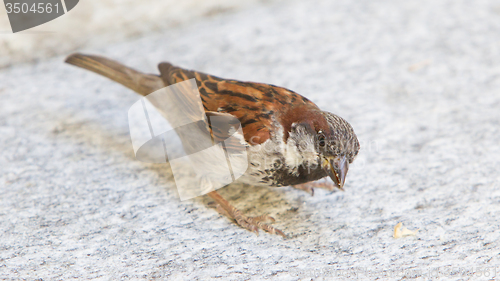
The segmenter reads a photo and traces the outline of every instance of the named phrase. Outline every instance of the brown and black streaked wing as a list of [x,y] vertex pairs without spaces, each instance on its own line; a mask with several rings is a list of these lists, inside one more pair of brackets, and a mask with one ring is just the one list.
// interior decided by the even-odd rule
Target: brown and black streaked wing
[[245,139],[250,145],[260,144],[269,139],[271,131],[275,130],[273,117],[278,118],[286,115],[285,109],[292,112],[302,106],[315,107],[317,106],[304,97],[294,92],[281,87],[261,83],[245,82],[234,80],[228,80],[199,72],[188,70],[174,66],[169,63],[162,63],[159,65],[160,75],[166,86],[190,79],[195,78],[197,83],[205,111],[228,113],[236,117],[241,123]]

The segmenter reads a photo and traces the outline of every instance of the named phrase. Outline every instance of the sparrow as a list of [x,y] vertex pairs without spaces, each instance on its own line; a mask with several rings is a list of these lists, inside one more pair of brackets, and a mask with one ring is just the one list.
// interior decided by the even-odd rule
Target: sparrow
[[[194,78],[201,97],[203,109],[207,116],[229,116],[239,121],[243,134],[242,138],[248,153],[248,168],[236,182],[271,187],[292,186],[314,194],[314,187],[322,187],[332,190],[336,188],[343,190],[349,166],[357,156],[360,146],[354,130],[346,120],[332,113],[323,111],[315,104],[305,97],[288,89],[274,85],[225,79],[200,72],[184,69],[165,62],[158,64],[160,75],[143,73],[105,57],[75,53],[67,57],[65,62],[99,74],[119,83],[143,96],[168,86]],[[288,237],[281,231],[268,224],[273,218],[267,215],[253,217],[247,216],[233,206],[216,191],[212,191],[207,194],[217,203],[217,210],[232,219],[242,227],[256,233],[261,229],[270,233]],[[316,182],[328,176],[331,180],[330,184]]]

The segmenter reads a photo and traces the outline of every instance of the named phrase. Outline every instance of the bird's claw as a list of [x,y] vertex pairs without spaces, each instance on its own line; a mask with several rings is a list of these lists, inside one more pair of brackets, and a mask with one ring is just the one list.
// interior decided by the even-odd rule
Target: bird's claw
[[320,188],[325,189],[329,191],[334,191],[338,189],[333,182],[326,180],[322,180],[324,181],[316,181],[292,186],[297,189],[303,190],[311,194],[311,196],[314,196],[314,188]]
[[229,212],[223,208],[219,204],[216,209],[221,213],[235,220],[237,224],[246,229],[252,232],[255,232],[258,236],[259,232],[259,229],[261,229],[272,234],[277,234],[283,237],[287,237],[282,231],[271,226],[263,222],[275,222],[274,218],[268,215],[263,215],[252,217],[246,216],[239,210],[235,208]]
[[304,183],[306,184],[293,185],[293,187],[297,189],[302,190],[308,193],[312,196],[314,196],[314,189],[310,183]]

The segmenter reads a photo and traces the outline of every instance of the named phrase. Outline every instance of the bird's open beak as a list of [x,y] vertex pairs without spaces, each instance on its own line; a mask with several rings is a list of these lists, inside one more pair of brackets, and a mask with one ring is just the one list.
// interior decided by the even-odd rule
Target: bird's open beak
[[349,165],[348,161],[344,155],[340,157],[325,157],[323,160],[323,167],[329,176],[335,184],[336,187],[343,191],[343,187],[345,182],[345,178],[348,171],[348,167]]

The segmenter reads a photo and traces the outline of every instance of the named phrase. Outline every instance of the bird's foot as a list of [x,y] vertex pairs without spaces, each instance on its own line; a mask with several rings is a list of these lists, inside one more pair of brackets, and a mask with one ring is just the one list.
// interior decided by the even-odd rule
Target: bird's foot
[[302,184],[296,185],[291,186],[297,189],[302,190],[308,193],[312,196],[314,196],[314,187],[310,184],[312,183],[306,183]]
[[246,229],[257,234],[259,233],[259,229],[261,229],[272,234],[277,234],[282,236],[286,238],[287,237],[282,231],[271,226],[264,222],[273,222],[276,220],[274,218],[268,215],[262,215],[254,217],[250,217],[245,215],[238,209],[234,207],[226,200],[220,196],[217,192],[214,191],[207,194],[211,197],[218,203],[217,210],[222,214],[230,218],[235,220],[237,224]]
[[226,210],[219,204],[216,209],[221,213],[235,220],[237,224],[246,229],[257,234],[259,233],[259,228],[272,234],[278,234],[286,238],[286,236],[282,231],[271,226],[264,222],[274,222],[275,220],[274,218],[268,215],[262,215],[254,217],[245,216],[241,211],[235,208],[229,212]]
[[294,188],[306,191],[308,193],[312,195],[310,196],[314,196],[314,188],[321,188],[325,189],[329,191],[333,191],[337,189],[334,183],[325,179],[325,180],[310,182],[302,184],[297,185],[293,185]]

